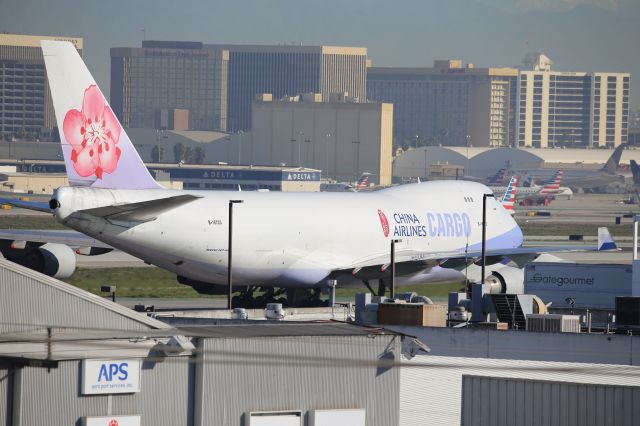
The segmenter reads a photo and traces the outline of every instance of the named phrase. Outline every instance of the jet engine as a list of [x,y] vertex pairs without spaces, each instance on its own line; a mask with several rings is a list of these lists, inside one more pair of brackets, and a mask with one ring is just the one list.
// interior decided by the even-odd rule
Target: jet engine
[[69,277],[75,272],[76,266],[76,256],[72,249],[66,245],[49,243],[43,245],[30,248],[28,242],[24,249],[5,249],[2,253],[6,259],[41,273],[60,279],[64,279]]
[[485,283],[489,285],[491,294],[524,294],[524,271],[520,268],[505,266],[505,267],[495,270],[485,278]]

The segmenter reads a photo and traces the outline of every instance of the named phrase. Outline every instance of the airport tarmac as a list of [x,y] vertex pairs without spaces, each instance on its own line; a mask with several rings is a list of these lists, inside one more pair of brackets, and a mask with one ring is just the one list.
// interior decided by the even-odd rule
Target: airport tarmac
[[[547,206],[516,206],[515,218],[521,224],[536,222],[565,223],[582,223],[615,224],[615,218],[631,214],[640,214],[640,206],[631,204],[624,204],[623,200],[627,197],[623,194],[574,194],[571,200],[564,197],[559,197]],[[549,212],[551,216],[527,216],[527,212]],[[623,217],[623,223],[632,220]]]

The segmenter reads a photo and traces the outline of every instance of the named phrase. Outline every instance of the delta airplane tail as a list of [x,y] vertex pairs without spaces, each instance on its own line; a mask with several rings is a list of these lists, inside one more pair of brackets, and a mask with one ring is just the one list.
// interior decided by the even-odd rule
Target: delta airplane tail
[[625,144],[620,144],[614,151],[600,171],[606,172],[610,174],[616,174],[620,161]]
[[522,186],[529,188],[535,187],[536,185],[534,178],[531,176],[529,176],[526,180],[524,185]]
[[502,201],[502,205],[509,213],[513,215],[515,213],[514,209],[516,189],[517,185],[518,177],[516,176],[512,176],[506,191],[503,197]]
[[162,188],[159,184],[153,179],[89,71],[73,45],[68,42],[42,40],[41,43],[56,116],[67,174],[71,186],[89,186],[97,188],[141,189]]
[[636,186],[640,185],[640,167],[636,162],[634,159],[630,160],[630,164],[633,177],[633,181]]
[[498,170],[496,174],[489,178],[487,185],[490,186],[500,186],[504,185],[505,181],[506,169],[502,168]]

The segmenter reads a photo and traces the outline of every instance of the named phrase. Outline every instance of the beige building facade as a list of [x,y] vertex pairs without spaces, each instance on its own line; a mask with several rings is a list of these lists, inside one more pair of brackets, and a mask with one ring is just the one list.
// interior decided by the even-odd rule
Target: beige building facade
[[512,90],[517,80],[518,70],[511,68],[476,68],[471,64],[464,65],[461,60],[436,60],[432,68],[371,67],[367,73],[367,97],[373,101],[394,103],[394,135],[398,145],[420,146],[424,145],[471,146],[511,146],[515,138],[515,94]]
[[561,72],[543,68],[543,70],[520,71],[518,86],[518,146],[543,148],[550,147],[615,147],[628,142],[628,128],[630,73],[609,73]]
[[12,34],[0,34],[0,140],[27,139],[31,140],[42,137],[50,137],[52,131],[56,125],[54,111],[40,43],[41,40],[69,41],[74,45],[82,57],[83,47],[83,38],[77,37],[47,36]]
[[55,189],[65,186],[69,186],[68,180],[66,174],[48,174],[26,173],[0,173],[0,187],[3,191],[30,194],[52,194]]
[[285,165],[319,169],[323,171],[323,177],[339,181],[353,182],[364,172],[372,173],[371,181],[381,185],[391,185],[392,171],[393,105],[385,103],[323,102],[321,94],[306,94],[275,101],[268,95],[259,96],[252,104],[252,134],[248,150],[250,154],[249,163],[254,164]]
[[329,99],[330,94],[340,92],[360,101],[366,101],[367,49],[362,47],[334,46],[206,44],[205,49],[229,51],[228,88],[228,128],[230,132],[246,131],[250,129],[251,119],[251,104],[258,93],[271,93],[277,99],[286,96],[292,96],[302,93],[320,93],[325,101]]

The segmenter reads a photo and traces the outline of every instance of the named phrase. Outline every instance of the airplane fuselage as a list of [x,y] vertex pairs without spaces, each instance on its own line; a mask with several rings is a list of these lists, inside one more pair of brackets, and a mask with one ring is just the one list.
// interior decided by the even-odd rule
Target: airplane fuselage
[[[59,204],[55,214],[58,220],[68,226],[151,263],[189,278],[214,284],[226,284],[227,278],[229,200],[241,199],[244,203],[233,205],[233,263],[234,285],[250,285],[303,287],[324,286],[332,271],[346,271],[364,264],[387,263],[390,255],[390,243],[393,238],[403,241],[396,243],[396,260],[426,261],[460,254],[480,247],[482,230],[482,195],[491,191],[479,183],[455,181],[437,181],[418,184],[410,184],[367,193],[313,193],[253,192],[145,190],[118,190],[83,187],[67,187],[58,189],[54,195]],[[81,214],[81,210],[170,197],[187,193],[201,198],[158,215],[156,219],[143,222],[125,222]],[[522,233],[512,217],[491,196],[487,200],[487,248],[512,248],[522,245]]]

